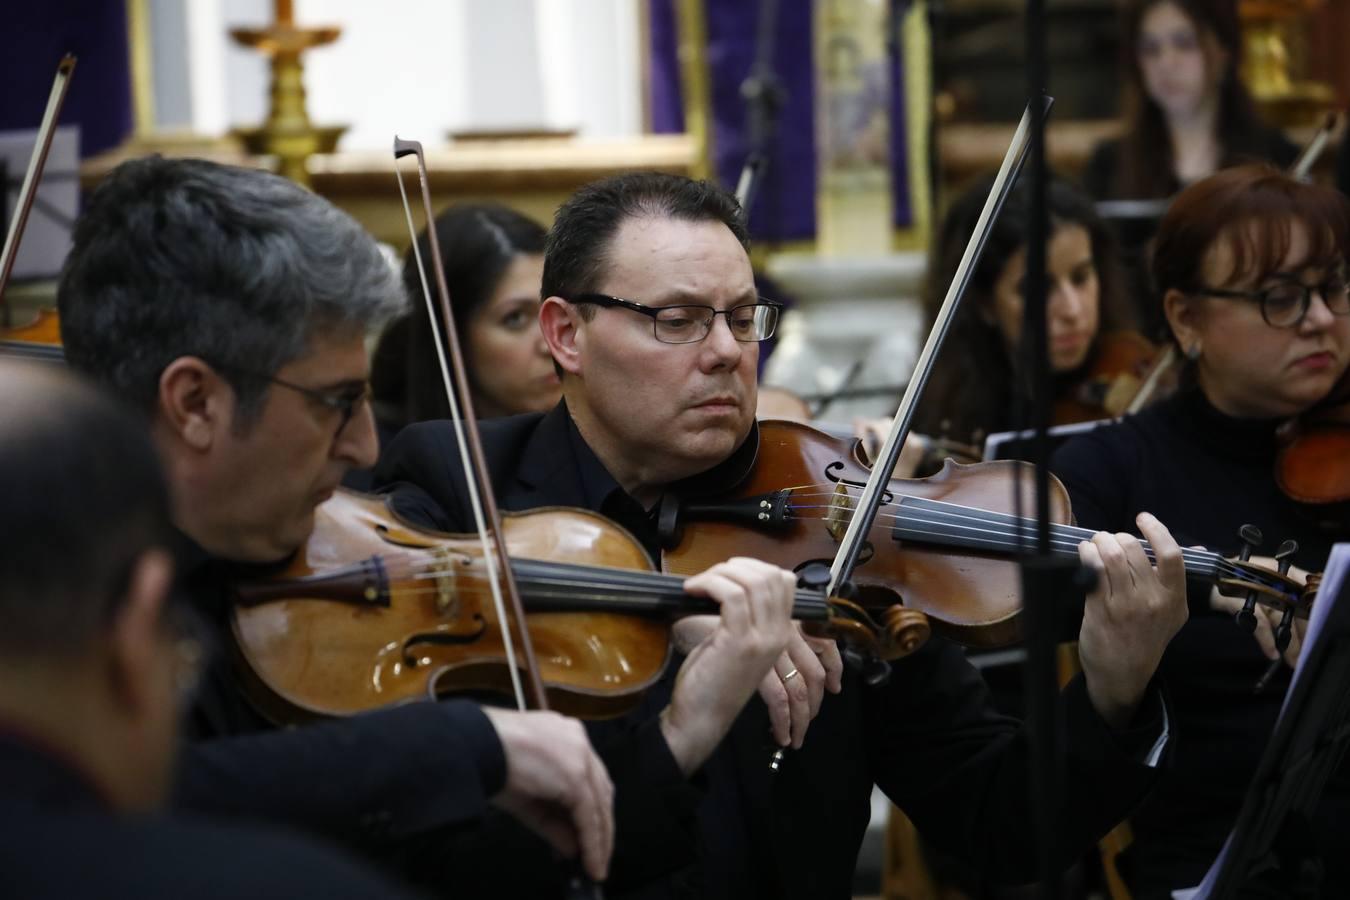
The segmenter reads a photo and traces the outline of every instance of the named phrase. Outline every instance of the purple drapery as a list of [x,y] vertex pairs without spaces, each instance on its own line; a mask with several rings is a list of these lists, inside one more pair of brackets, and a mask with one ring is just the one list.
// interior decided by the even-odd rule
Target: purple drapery
[[40,124],[58,62],[65,52],[74,53],[78,59],[59,123],[80,125],[80,156],[88,157],[118,145],[133,128],[127,17],[123,0],[46,0],[14,4],[6,13],[4,27],[0,29],[0,130],[33,129]]
[[[774,61],[777,77],[785,94],[774,142],[769,151],[769,165],[750,218],[751,235],[760,243],[814,238],[815,232],[816,165],[811,3],[779,2]],[[710,71],[713,162],[716,178],[725,186],[734,188],[748,152],[747,109],[739,90],[754,62],[758,4],[739,0],[703,0],[708,36],[707,57]],[[649,84],[653,130],[659,132],[678,132],[684,129],[674,0],[648,0],[651,29]],[[912,223],[908,178],[902,72],[897,59],[891,62],[891,158],[894,222],[898,228]]]

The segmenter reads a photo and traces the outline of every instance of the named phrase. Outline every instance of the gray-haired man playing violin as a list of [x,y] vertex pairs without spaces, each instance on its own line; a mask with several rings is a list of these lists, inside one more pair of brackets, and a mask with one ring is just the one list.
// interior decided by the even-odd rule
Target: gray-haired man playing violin
[[[72,366],[104,383],[143,413],[169,476],[182,589],[210,624],[222,650],[231,640],[232,584],[270,571],[301,548],[313,528],[315,509],[333,493],[348,469],[371,466],[378,451],[368,397],[365,335],[403,311],[403,288],[372,240],[349,216],[292,182],[269,174],[199,161],[150,158],[126,163],[110,173],[89,200],[62,277],[59,300],[66,354]],[[614,844],[614,785],[581,724],[557,714],[482,707],[470,700],[406,704],[346,719],[281,729],[258,710],[245,689],[248,677],[224,653],[212,667],[186,725],[191,738],[178,784],[177,802],[197,810],[297,827],[342,842],[397,869],[406,878],[451,896],[472,896],[449,846],[493,845],[493,829],[521,821],[537,835],[541,858],[517,868],[561,881],[568,870],[550,865],[550,851],[573,858],[597,881],[609,875]],[[793,580],[788,574],[749,559],[719,567],[690,582],[689,590],[718,600],[724,613],[663,724],[626,740],[651,742],[694,761],[709,753],[789,639]],[[665,839],[648,842],[643,867],[675,864],[689,858],[687,810],[653,801],[671,815],[648,822]],[[665,790],[653,765],[628,778],[630,797]],[[684,772],[671,762],[669,780],[682,786]]]
[[[499,502],[508,511],[563,504],[599,510],[630,529],[656,558],[660,547],[655,511],[665,492],[713,493],[740,480],[756,455],[754,416],[759,342],[772,335],[778,309],[757,297],[739,207],[720,189],[669,175],[629,175],[585,187],[562,207],[547,241],[540,326],[562,375],[564,400],[552,412],[483,423],[483,434]],[[1024,773],[1027,739],[1019,725],[992,712],[983,682],[957,649],[939,640],[893,665],[885,685],[870,687],[842,665],[834,645],[796,636],[760,686],[764,703],[750,702],[727,737],[668,801],[697,807],[699,859],[685,871],[649,884],[646,896],[846,898],[875,783],[906,811],[930,840],[969,860],[990,878],[1022,882],[1034,877]],[[1063,694],[1071,788],[1055,819],[1062,861],[1068,860],[1126,815],[1149,788],[1166,741],[1166,711],[1151,679],[1164,646],[1187,616],[1180,552],[1164,528],[1152,520],[1140,522],[1161,560],[1155,570],[1132,537],[1098,535],[1079,552],[1105,575],[1089,601],[1080,638],[1085,674]],[[394,441],[376,471],[401,513],[429,525],[454,531],[465,527],[464,488],[447,422],[412,426]],[[719,639],[711,622],[681,624],[683,645],[694,659]],[[677,675],[618,729],[642,728],[657,712],[680,679]],[[615,773],[620,810],[616,843],[651,838],[623,814],[624,775]],[[775,776],[767,764],[774,746],[794,747]]]

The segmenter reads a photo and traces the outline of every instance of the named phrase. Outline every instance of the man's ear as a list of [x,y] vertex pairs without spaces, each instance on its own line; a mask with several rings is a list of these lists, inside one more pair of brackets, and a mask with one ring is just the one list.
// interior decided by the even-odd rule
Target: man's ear
[[157,415],[165,427],[191,448],[200,451],[208,450],[221,433],[232,426],[236,399],[232,387],[208,364],[197,357],[181,357],[174,360],[160,376]]
[[554,359],[565,372],[575,375],[580,374],[582,368],[581,359],[583,322],[577,307],[556,296],[550,296],[543,301],[539,314],[539,323],[545,340]]
[[163,655],[166,651],[163,616],[172,581],[173,565],[167,552],[157,548],[144,552],[134,564],[124,600],[112,624],[109,659],[108,686],[115,699],[128,711],[138,716],[152,710],[153,704],[164,703],[172,694],[172,685],[156,684],[161,680],[172,676],[165,671]]

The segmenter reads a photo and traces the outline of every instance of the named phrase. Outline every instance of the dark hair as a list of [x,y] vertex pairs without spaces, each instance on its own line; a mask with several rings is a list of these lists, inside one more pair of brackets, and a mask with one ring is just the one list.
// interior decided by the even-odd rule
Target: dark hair
[[[466,342],[470,320],[491,298],[506,269],[517,256],[544,253],[545,228],[527,216],[500,204],[476,204],[451,207],[435,218],[435,233],[439,245],[457,333]],[[450,416],[416,259],[411,247],[405,256],[403,279],[409,302],[409,313],[390,324],[380,339],[373,357],[372,384],[377,414],[393,430],[414,422]],[[425,228],[416,241],[424,264],[432,266],[429,234]],[[464,348],[470,381],[475,377],[470,347]],[[436,285],[428,271],[428,287],[437,303]]]
[[168,547],[171,532],[168,490],[143,419],[94,387],[61,370],[13,362],[0,362],[0,494],[4,499],[4,515],[0,520],[0,655],[40,655],[78,652],[109,623],[123,601],[133,565],[151,547]]
[[[971,277],[969,288],[937,359],[916,417],[915,429],[935,436],[944,434],[958,441],[978,441],[987,433],[1015,425],[1011,420],[1015,386],[1014,367],[997,324],[983,312],[992,301],[996,283],[1008,259],[1025,246],[1031,216],[1029,183],[1022,181],[1014,188],[991,229],[982,255]],[[1050,179],[1046,202],[1051,234],[1065,225],[1079,225],[1087,229],[1099,285],[1099,334],[1133,327],[1123,289],[1118,250],[1111,231],[1096,214],[1091,200],[1080,190],[1058,177]],[[926,333],[936,318],[994,181],[986,176],[955,200],[944,219],[934,247],[924,293]]]
[[[724,224],[747,250],[749,241],[741,208],[735,197],[712,183],[664,173],[627,173],[584,186],[561,206],[546,240],[542,295],[566,298],[598,290],[607,265],[609,244],[623,222],[631,218],[667,218],[693,222],[712,221]],[[582,306],[583,314],[592,315],[594,307]]]
[[1301,182],[1270,166],[1255,164],[1223,170],[1190,186],[1173,200],[1159,227],[1153,246],[1150,271],[1156,302],[1160,303],[1168,290],[1192,291],[1205,286],[1221,288],[1225,285],[1205,285],[1203,274],[1209,248],[1224,239],[1232,252],[1235,268],[1229,283],[1237,283],[1278,270],[1290,250],[1294,222],[1302,223],[1308,231],[1309,250],[1305,265],[1329,268],[1344,264],[1350,241],[1350,201],[1333,188]]
[[176,358],[195,355],[218,367],[237,392],[243,422],[258,412],[267,382],[231,371],[233,367],[269,374],[304,354],[316,336],[358,333],[380,326],[404,307],[397,277],[372,238],[347,214],[291,181],[262,171],[226,166],[200,160],[151,157],[122,163],[95,189],[75,229],[73,246],[61,276],[58,299],[65,353],[71,364],[109,385],[139,409],[153,411],[161,373]]
[[1121,159],[1113,189],[1116,196],[1131,198],[1171,196],[1176,187],[1172,146],[1162,111],[1146,94],[1138,58],[1138,46],[1143,19],[1152,8],[1166,2],[1178,8],[1194,25],[1201,40],[1206,33],[1211,34],[1226,54],[1226,64],[1218,82],[1217,136],[1222,152],[1221,166],[1263,155],[1262,137],[1267,132],[1239,75],[1242,50],[1242,34],[1235,0],[1130,0],[1123,9],[1121,63],[1126,76],[1123,82],[1123,116],[1125,123]]

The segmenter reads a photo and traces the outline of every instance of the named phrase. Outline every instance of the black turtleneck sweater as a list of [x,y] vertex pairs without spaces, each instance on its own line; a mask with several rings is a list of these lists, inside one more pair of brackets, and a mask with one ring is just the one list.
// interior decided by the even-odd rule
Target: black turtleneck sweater
[[[1201,545],[1230,557],[1240,551],[1239,527],[1249,523],[1261,528],[1265,540],[1257,555],[1270,555],[1285,538],[1299,542],[1294,564],[1309,571],[1321,571],[1334,541],[1348,536],[1318,523],[1323,517],[1282,495],[1274,479],[1276,421],[1232,419],[1213,408],[1198,389],[1189,389],[1143,412],[1074,439],[1057,451],[1052,467],[1068,489],[1078,524],[1091,529],[1137,533],[1134,517],[1143,510],[1158,516],[1182,546]],[[1170,644],[1160,668],[1173,703],[1176,744],[1172,765],[1165,771],[1153,796],[1132,818],[1136,842],[1127,860],[1135,894],[1198,884],[1236,819],[1246,788],[1272,730],[1290,680],[1287,666],[1264,694],[1254,697],[1253,686],[1269,665],[1253,637],[1235,625],[1232,617],[1208,609],[1208,588],[1192,587],[1191,618]],[[1342,824],[1349,804],[1343,776],[1333,787],[1322,813],[1329,821],[1334,807]],[[1350,837],[1340,828],[1324,852],[1331,863],[1350,849]]]

